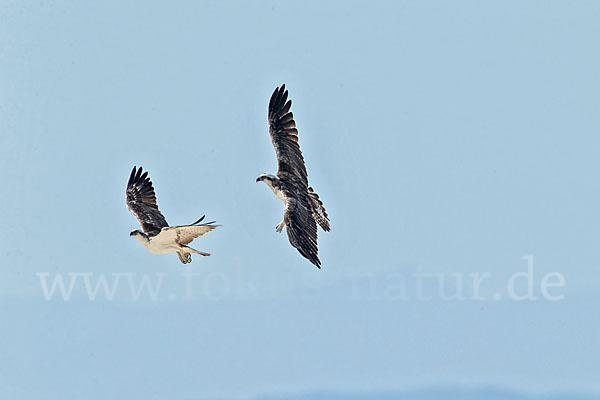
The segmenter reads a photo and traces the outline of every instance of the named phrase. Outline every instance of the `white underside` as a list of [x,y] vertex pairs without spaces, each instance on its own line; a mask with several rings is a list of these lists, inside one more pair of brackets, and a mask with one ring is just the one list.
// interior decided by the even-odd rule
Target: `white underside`
[[280,190],[273,187],[270,181],[266,180],[265,179],[265,184],[269,187],[278,198],[284,202],[285,202],[285,198],[283,193],[284,192]]
[[163,231],[157,235],[151,238],[147,242],[144,238],[136,236],[136,239],[142,243],[150,253],[155,254],[164,254],[174,252],[178,252],[181,248],[181,246],[173,241],[171,237],[165,237],[168,235],[163,235]]
[[[285,206],[285,199],[283,191],[280,190],[273,187],[270,181],[266,180],[265,179],[265,184],[271,189],[276,196],[278,198],[283,201]],[[285,226],[285,220],[282,220],[276,227],[276,231],[278,232],[282,232],[282,231]]]

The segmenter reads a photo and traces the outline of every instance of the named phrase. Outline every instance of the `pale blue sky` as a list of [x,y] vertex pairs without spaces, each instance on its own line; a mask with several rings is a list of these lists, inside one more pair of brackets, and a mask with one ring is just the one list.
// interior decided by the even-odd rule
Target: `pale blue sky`
[[[600,277],[599,158],[600,104],[599,3],[528,1],[270,2],[0,1],[0,168],[2,172],[0,250],[0,392],[19,399],[123,398],[166,399],[246,398],[271,393],[404,390],[441,385],[504,387],[527,393],[561,391],[600,394],[598,283]],[[266,109],[271,92],[282,82],[289,88],[311,183],[324,201],[332,221],[332,233],[320,235],[321,272],[300,256],[274,228],[282,216],[282,203],[254,178],[277,167],[267,130]],[[190,223],[203,214],[223,225],[193,244],[213,257],[193,259],[196,300],[184,299],[181,273],[186,271],[175,255],[152,256],[128,235],[138,224],[125,207],[124,188],[132,165],[143,165],[153,179],[161,209],[171,224]],[[69,300],[45,301],[37,273],[66,274],[70,272],[105,273],[167,274],[158,299],[131,300],[125,288],[112,300],[89,301],[81,284]],[[412,276],[418,268],[435,274],[489,272],[484,301],[418,301]],[[560,272],[567,283],[553,291],[566,299],[516,302],[505,298],[508,278],[528,268],[523,256],[534,255],[536,296],[545,273]],[[401,273],[409,300],[390,299],[389,290]]]

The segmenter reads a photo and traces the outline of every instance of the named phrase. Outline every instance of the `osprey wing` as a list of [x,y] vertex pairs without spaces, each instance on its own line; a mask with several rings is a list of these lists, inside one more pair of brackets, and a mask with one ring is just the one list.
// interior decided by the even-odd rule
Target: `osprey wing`
[[304,159],[298,143],[298,133],[292,112],[289,111],[291,107],[291,100],[287,100],[288,92],[283,84],[281,87],[276,88],[271,97],[269,104],[268,116],[270,136],[275,149],[278,162],[278,170],[277,174],[279,177],[280,172],[285,172],[292,173],[308,186],[308,179]]
[[320,269],[321,262],[318,257],[317,228],[317,224],[313,216],[308,195],[297,191],[284,190],[284,194],[286,199],[284,213],[284,219],[289,241],[303,256]]
[[168,238],[172,238],[172,240],[181,245],[187,245],[193,241],[196,238],[205,234],[219,226],[217,225],[213,225],[214,221],[208,223],[168,227],[163,230],[160,237]]
[[127,185],[126,194],[126,201],[128,209],[134,214],[141,226],[143,231],[149,236],[154,236],[160,233],[161,229],[168,226],[167,221],[160,211],[159,211],[153,186],[147,172],[143,172],[141,167],[138,169],[134,166]]

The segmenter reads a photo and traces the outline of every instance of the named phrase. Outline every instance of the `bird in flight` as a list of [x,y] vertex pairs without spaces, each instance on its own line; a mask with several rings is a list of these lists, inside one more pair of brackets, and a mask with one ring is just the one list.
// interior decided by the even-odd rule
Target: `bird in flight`
[[184,264],[191,263],[191,253],[199,254],[205,256],[211,255],[186,246],[196,238],[216,228],[219,225],[213,225],[215,221],[207,223],[202,223],[204,216],[192,224],[179,226],[169,226],[163,214],[159,211],[153,186],[147,172],[142,172],[142,166],[138,169],[134,166],[128,181],[126,191],[126,203],[128,208],[137,219],[143,231],[134,230],[129,234],[139,241],[151,254],[163,254],[174,252],[178,254],[180,261]]
[[282,222],[276,226],[276,231],[281,232],[285,226],[291,244],[306,258],[318,268],[321,268],[321,262],[318,257],[317,224],[325,231],[330,231],[330,225],[328,216],[322,202],[317,194],[308,184],[308,178],[303,156],[298,143],[298,133],[292,112],[290,110],[292,101],[288,99],[288,93],[284,84],[274,90],[269,103],[268,114],[269,129],[271,140],[275,149],[278,165],[278,169],[275,175],[264,173],[257,178],[256,182],[264,182],[284,204],[284,217]]

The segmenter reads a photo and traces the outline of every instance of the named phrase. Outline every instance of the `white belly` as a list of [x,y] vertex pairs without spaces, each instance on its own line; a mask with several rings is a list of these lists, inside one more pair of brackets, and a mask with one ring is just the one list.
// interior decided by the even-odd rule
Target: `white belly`
[[284,191],[278,190],[273,188],[273,191],[277,197],[281,200],[285,202],[285,198],[283,192]]
[[153,254],[164,254],[177,251],[180,246],[176,243],[174,243],[172,239],[166,240],[160,234],[150,239],[147,243],[144,244],[148,251]]
[[273,192],[277,197],[285,203],[285,198],[283,193],[284,192],[272,186],[272,184],[269,180],[265,180],[264,182]]

